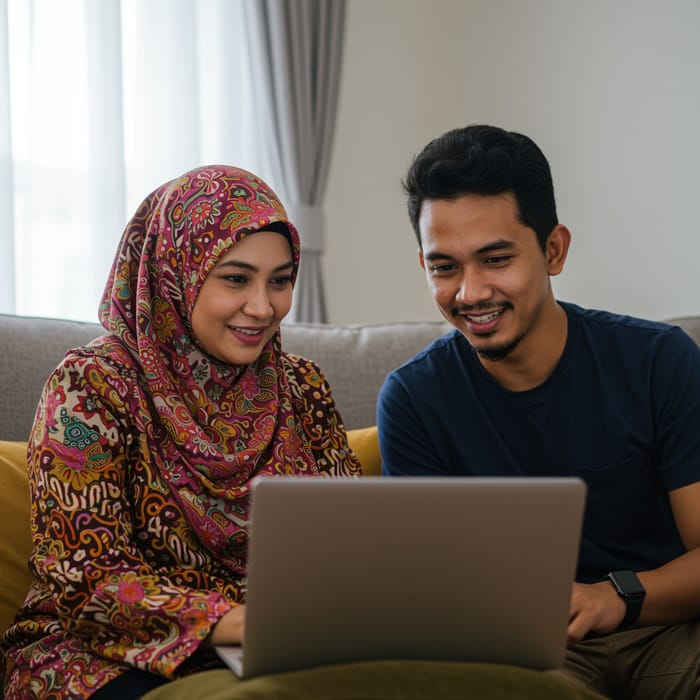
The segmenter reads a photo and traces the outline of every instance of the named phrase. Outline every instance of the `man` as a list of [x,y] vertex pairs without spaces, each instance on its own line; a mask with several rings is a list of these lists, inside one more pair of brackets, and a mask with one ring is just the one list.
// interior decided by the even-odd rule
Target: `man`
[[419,260],[439,310],[456,330],[441,338],[389,375],[380,393],[377,416],[385,475],[468,475],[579,476],[588,484],[588,496],[577,575],[572,592],[565,673],[595,690],[615,698],[700,698],[700,350],[680,328],[584,308],[555,300],[549,278],[563,271],[572,234],[558,222],[549,164],[537,145],[524,135],[481,124],[451,131],[430,142],[412,163],[404,183],[410,219],[419,243]]

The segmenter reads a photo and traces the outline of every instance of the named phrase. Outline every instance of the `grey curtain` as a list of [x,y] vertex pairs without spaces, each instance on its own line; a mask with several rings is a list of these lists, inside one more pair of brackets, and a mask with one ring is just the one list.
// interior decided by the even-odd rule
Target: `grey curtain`
[[255,113],[260,127],[263,149],[262,155],[272,182],[300,233],[302,244],[302,259],[290,320],[326,323],[327,316],[322,277],[321,257],[325,247],[325,236],[322,203],[330,158],[337,104],[345,12],[345,0],[245,0],[246,21],[249,27]]

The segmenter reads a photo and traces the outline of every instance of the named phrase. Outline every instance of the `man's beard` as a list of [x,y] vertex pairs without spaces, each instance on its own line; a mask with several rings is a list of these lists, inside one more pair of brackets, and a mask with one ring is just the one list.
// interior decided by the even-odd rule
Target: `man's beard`
[[477,348],[472,345],[473,350],[481,357],[487,360],[495,362],[503,360],[514,351],[521,341],[525,336],[524,332],[508,343],[498,346],[487,346],[483,348]]
[[[520,335],[510,342],[499,346],[487,346],[483,349],[479,349],[470,344],[473,350],[483,358],[495,362],[505,359],[518,345],[527,333],[525,332]],[[500,304],[492,304],[488,303],[471,306],[461,306],[452,310],[453,317],[458,318],[462,313],[487,312],[494,310],[506,310],[514,308],[511,303],[508,302]],[[491,333],[481,336],[487,338]]]

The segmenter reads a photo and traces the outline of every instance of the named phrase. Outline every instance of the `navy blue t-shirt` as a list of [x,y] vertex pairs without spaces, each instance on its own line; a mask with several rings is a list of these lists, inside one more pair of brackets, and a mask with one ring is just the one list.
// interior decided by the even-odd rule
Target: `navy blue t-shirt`
[[639,571],[656,568],[686,551],[674,523],[667,492],[700,481],[700,349],[681,329],[670,325],[591,310],[560,302],[568,316],[568,337],[562,357],[546,382],[531,390],[516,392],[505,389],[484,369],[468,341],[456,330],[439,339],[388,376],[379,395],[377,414],[384,475],[579,476],[587,483],[588,492],[577,578],[581,581],[596,581],[612,570],[628,569]]

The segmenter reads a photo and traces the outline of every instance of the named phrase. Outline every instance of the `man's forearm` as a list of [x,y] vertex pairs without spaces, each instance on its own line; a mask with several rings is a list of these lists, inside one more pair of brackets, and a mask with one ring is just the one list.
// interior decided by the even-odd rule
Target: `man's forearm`
[[646,590],[646,596],[639,619],[641,625],[670,624],[687,621],[700,617],[700,548],[696,548],[656,569],[644,572],[637,572],[639,578]]

